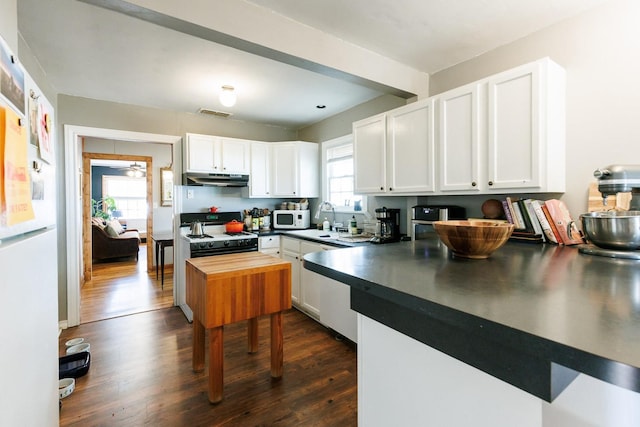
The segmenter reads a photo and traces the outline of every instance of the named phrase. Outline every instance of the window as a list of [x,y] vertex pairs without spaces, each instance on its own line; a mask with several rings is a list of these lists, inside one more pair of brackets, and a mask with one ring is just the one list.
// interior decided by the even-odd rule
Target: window
[[147,219],[146,182],[146,177],[139,178],[124,176],[109,176],[105,175],[103,178],[103,195],[113,197],[117,210],[121,212],[122,218],[133,219]]
[[353,211],[357,201],[363,210],[365,209],[362,196],[354,194],[354,173],[353,150],[353,144],[351,135],[347,136],[324,142],[322,146],[323,166],[325,164],[323,192],[326,201],[330,201],[334,206],[337,211]]

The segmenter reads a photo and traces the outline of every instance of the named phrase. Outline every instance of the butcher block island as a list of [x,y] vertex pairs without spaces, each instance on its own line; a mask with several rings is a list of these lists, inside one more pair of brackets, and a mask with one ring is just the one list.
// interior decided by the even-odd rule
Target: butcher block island
[[213,403],[221,402],[223,394],[223,325],[248,320],[248,350],[251,354],[258,349],[258,317],[269,314],[271,318],[271,377],[280,378],[283,373],[283,352],[282,311],[291,308],[291,263],[272,256],[256,252],[243,253],[186,259],[186,300],[193,312],[193,371],[204,371],[205,361],[205,329],[209,335],[209,369],[208,392],[209,401]]

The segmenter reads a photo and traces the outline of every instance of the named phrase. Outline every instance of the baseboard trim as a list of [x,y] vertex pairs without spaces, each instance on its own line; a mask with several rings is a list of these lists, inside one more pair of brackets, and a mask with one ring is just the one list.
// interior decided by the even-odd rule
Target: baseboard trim
[[58,330],[58,335],[59,337],[62,331],[63,330],[68,328],[68,321],[66,320],[62,320],[64,321],[59,321],[58,326],[59,332]]

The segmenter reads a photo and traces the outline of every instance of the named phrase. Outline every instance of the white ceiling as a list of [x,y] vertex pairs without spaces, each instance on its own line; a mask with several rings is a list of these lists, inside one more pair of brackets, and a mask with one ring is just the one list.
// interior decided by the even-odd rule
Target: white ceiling
[[[38,60],[55,90],[63,94],[178,111],[196,113],[200,107],[233,113],[231,118],[296,128],[311,124],[386,93],[398,93],[397,88],[367,85],[358,79],[329,76],[249,53],[114,11],[76,0],[18,0],[18,24],[19,32]],[[433,73],[498,47],[607,1],[603,0],[325,0],[233,0],[239,4],[261,7],[300,23],[423,72]],[[217,99],[218,89],[224,84],[236,86],[238,101],[234,107],[224,108]],[[191,3],[202,5],[202,0],[182,0],[179,6],[188,9]],[[220,13],[217,3],[209,1],[212,14]],[[104,3],[128,4],[123,0],[105,0]],[[277,32],[279,28],[265,28],[266,32]],[[325,109],[317,109],[315,105],[326,105]]]

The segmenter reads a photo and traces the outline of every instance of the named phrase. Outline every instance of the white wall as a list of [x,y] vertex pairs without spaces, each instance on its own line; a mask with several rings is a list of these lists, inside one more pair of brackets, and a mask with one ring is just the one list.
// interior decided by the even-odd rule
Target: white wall
[[552,26],[534,34],[432,75],[430,81],[430,94],[434,95],[455,87],[542,57],[548,56],[566,69],[567,85],[567,187],[562,199],[567,203],[571,212],[576,216],[587,211],[587,190],[595,169],[612,164],[640,164],[640,85],[638,81],[640,74],[640,2],[633,0],[615,0],[576,17]]

